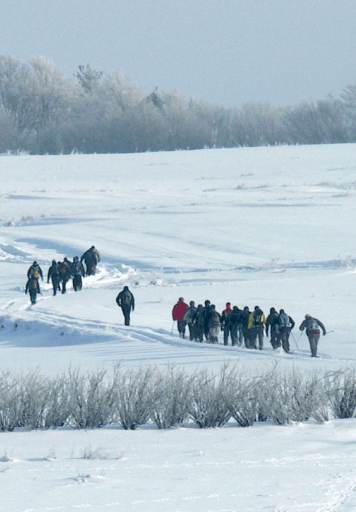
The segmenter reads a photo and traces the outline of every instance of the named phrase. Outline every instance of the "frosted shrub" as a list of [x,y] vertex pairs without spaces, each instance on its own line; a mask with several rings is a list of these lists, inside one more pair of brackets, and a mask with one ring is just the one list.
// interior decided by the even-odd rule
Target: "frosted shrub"
[[17,425],[19,427],[25,427],[34,429],[44,427],[43,420],[48,400],[49,388],[47,380],[37,372],[31,372],[19,378],[19,404],[20,412]]
[[170,369],[165,373],[158,373],[153,382],[153,397],[151,413],[151,420],[161,429],[172,427],[181,424],[187,418],[188,412],[188,403],[191,399],[191,389],[192,377],[188,376],[183,370]]
[[115,396],[113,402],[113,418],[118,420],[124,429],[129,429],[134,430],[138,426],[146,423],[149,419],[151,415],[153,399],[153,381],[154,371],[151,367],[146,369],[134,370],[131,369],[118,371],[115,380]]
[[328,419],[326,396],[324,389],[323,381],[314,375],[305,375],[293,370],[290,374],[284,374],[277,372],[268,373],[260,378],[257,388],[259,407],[265,416],[270,419],[275,423],[281,425],[293,422],[303,422],[312,418],[319,422]]
[[191,397],[188,406],[189,417],[201,428],[218,427],[222,426],[228,422],[231,416],[225,397],[225,390],[231,385],[232,381],[231,375],[227,367],[223,367],[218,375],[216,375],[204,370],[199,372],[192,381],[191,390]]
[[341,370],[341,371],[330,373],[326,376],[327,396],[333,415],[337,418],[343,419],[346,418],[351,418],[356,416],[356,375],[355,370]]
[[60,427],[65,426],[70,415],[70,392],[68,384],[68,380],[65,375],[61,375],[57,378],[51,379],[48,383],[47,405],[44,414],[43,423],[45,428]]
[[247,427],[252,425],[256,420],[257,413],[258,409],[257,392],[256,388],[257,384],[257,380],[254,378],[242,375],[231,375],[231,382],[229,386],[224,392],[224,398],[228,409],[233,419],[242,427]]
[[2,372],[0,375],[0,429],[3,431],[12,431],[18,425],[21,412],[20,397],[21,392],[18,380],[15,376],[11,376],[9,372]]
[[68,404],[69,412],[69,422],[76,428],[95,428],[100,427],[108,423],[111,412],[111,405],[107,399],[111,394],[111,390],[105,382],[106,371],[101,370],[83,375],[78,371],[70,370],[68,376],[68,386],[69,400]]

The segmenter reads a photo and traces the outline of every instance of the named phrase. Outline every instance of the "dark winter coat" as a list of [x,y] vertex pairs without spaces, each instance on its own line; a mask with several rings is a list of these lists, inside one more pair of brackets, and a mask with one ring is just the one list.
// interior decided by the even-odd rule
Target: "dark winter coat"
[[49,284],[50,279],[55,282],[58,282],[60,279],[58,264],[53,262],[48,271],[47,277],[47,281]]
[[35,293],[40,293],[40,288],[38,280],[33,276],[29,278],[26,285],[25,291],[26,295],[28,293],[32,294]]
[[83,254],[80,259],[81,263],[84,260],[87,265],[95,265],[95,266],[99,263],[101,259],[100,254],[97,249],[96,249],[91,248],[86,251]]
[[77,276],[79,275],[83,277],[85,276],[85,271],[83,265],[81,261],[77,260],[78,261],[73,261],[73,263],[71,265],[71,272],[73,276]]
[[68,260],[64,260],[64,261],[59,263],[58,266],[59,274],[61,282],[62,281],[67,281],[71,278],[72,274],[72,271],[70,262]]
[[326,332],[326,329],[323,323],[317,319],[312,317],[309,317],[302,322],[299,328],[302,332],[305,328],[306,329],[306,333],[307,335],[311,334],[315,331],[319,330],[319,328],[320,328],[325,336]]
[[43,273],[41,267],[40,268],[39,264],[32,264],[29,268],[27,272],[27,275],[28,279],[36,273],[34,272],[38,272],[42,280],[43,280]]
[[116,300],[117,305],[123,309],[127,309],[134,310],[135,308],[135,301],[134,296],[129,289],[124,289],[117,295]]
[[242,311],[238,309],[233,309],[231,313],[228,317],[228,322],[231,327],[234,327],[239,325],[242,321]]
[[269,314],[266,321],[266,332],[268,336],[269,330],[270,328],[271,332],[277,331],[278,333],[279,325],[279,315],[276,311]]

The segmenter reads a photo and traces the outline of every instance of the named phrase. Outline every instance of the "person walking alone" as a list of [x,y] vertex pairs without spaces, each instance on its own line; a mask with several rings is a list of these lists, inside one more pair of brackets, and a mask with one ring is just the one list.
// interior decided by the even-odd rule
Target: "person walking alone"
[[130,317],[131,311],[135,311],[135,301],[134,296],[130,290],[128,286],[124,286],[123,290],[117,295],[116,300],[117,305],[121,308],[124,318],[125,326],[130,326]]
[[306,313],[305,318],[299,327],[300,331],[306,330],[306,334],[308,338],[310,346],[311,353],[311,357],[318,357],[317,354],[318,344],[320,337],[321,331],[323,332],[323,336],[327,335],[326,334],[326,330],[324,325],[319,319],[315,318]]

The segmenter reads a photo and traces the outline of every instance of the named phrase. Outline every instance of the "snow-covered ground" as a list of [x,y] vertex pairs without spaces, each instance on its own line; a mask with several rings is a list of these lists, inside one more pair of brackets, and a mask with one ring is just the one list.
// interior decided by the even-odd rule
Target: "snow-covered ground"
[[60,431],[2,434],[0,438],[0,509],[7,512],[70,512],[80,510],[99,512],[238,512],[354,512],[356,508],[356,479],[355,420],[344,420],[322,425],[298,425],[287,427],[258,426],[246,429],[230,428],[207,430],[185,429],[165,431],[147,430],[132,432],[112,430],[64,432]]
[[[228,360],[254,371],[278,363],[282,366],[296,366],[305,370],[356,366],[355,306],[356,288],[356,145],[262,148],[126,155],[37,157],[0,156],[0,200],[0,369],[39,368],[50,375],[70,366],[85,368],[110,367],[117,362],[130,366],[178,364],[190,369],[203,366],[216,367]],[[89,433],[51,432],[1,434],[0,447],[13,459],[0,464],[0,485],[10,492],[0,492],[0,508],[9,511],[69,510],[86,506],[91,510],[152,510],[183,511],[212,510],[329,511],[356,510],[355,501],[346,509],[356,482],[352,446],[355,425],[352,421],[328,426],[231,428],[203,433],[192,429],[163,433],[149,430],[131,433],[106,430]],[[311,359],[306,338],[295,331],[291,355],[272,352],[267,339],[262,354],[236,348],[183,342],[172,333],[171,308],[179,296],[201,302],[209,297],[221,311],[226,301],[242,306],[259,304],[266,313],[270,306],[283,307],[299,324],[307,312],[325,322],[329,334],[320,341],[320,359]],[[43,285],[43,295],[33,308],[24,293],[26,269],[35,258],[46,271],[51,260],[78,255],[94,243],[102,254],[102,261],[98,275],[85,280],[85,290],[53,298],[48,285]],[[114,298],[124,283],[130,285],[138,303],[131,328],[125,328]],[[89,444],[119,454],[115,460],[86,461],[77,454]],[[24,477],[23,495],[15,492],[13,485]],[[43,459],[55,446],[57,459]]]

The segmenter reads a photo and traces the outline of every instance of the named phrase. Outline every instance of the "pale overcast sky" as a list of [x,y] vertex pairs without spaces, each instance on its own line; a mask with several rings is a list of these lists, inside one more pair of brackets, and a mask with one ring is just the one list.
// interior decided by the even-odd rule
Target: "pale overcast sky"
[[348,83],[356,82],[356,0],[0,0],[0,53],[24,59],[40,55],[48,57],[67,74],[71,74],[79,63],[90,63],[95,67],[106,72],[118,69],[147,92],[156,86],[169,91],[175,90],[187,96],[227,105],[237,105],[251,101],[267,101],[278,105],[323,97],[329,93],[337,93]]

